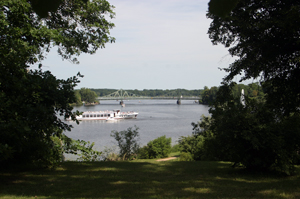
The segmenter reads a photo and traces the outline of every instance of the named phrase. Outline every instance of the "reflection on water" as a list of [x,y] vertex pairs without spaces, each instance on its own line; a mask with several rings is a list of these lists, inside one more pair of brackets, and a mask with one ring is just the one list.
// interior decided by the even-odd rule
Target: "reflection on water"
[[135,111],[139,113],[137,119],[118,120],[117,122],[107,122],[102,120],[86,121],[82,121],[78,126],[74,121],[66,122],[73,125],[74,127],[71,132],[66,132],[66,135],[74,139],[78,139],[93,142],[95,142],[95,148],[98,150],[103,150],[105,146],[110,147],[116,145],[115,141],[110,135],[111,131],[119,131],[126,130],[127,128],[136,126],[139,127],[140,139],[141,145],[145,145],[150,141],[158,137],[165,135],[172,138],[172,142],[174,145],[180,136],[184,136],[191,135],[192,131],[191,123],[194,122],[199,121],[201,114],[208,115],[208,107],[204,105],[200,105],[191,100],[183,100],[181,105],[176,104],[177,99],[172,100],[136,100],[124,101],[126,105],[125,107],[121,107],[118,101],[111,100],[109,101],[101,101],[101,105],[91,106],[86,106],[74,107],[75,110],[84,111],[99,111],[119,109],[123,111]]

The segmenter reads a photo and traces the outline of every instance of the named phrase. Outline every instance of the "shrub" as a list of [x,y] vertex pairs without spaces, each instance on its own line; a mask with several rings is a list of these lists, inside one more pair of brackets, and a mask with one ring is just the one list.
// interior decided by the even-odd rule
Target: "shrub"
[[102,152],[100,151],[94,150],[93,148],[95,144],[94,142],[90,143],[89,141],[80,140],[76,140],[69,138],[66,136],[62,136],[61,142],[63,143],[62,148],[64,153],[73,154],[78,156],[80,157],[76,159],[79,161],[97,161],[101,160]]
[[181,136],[180,140],[179,138],[180,152],[182,153],[186,153],[190,154],[193,160],[201,160],[201,156],[203,155],[203,147],[204,137],[199,135],[200,136],[193,135],[191,136],[186,136],[188,137]]
[[107,147],[106,145],[104,149],[102,152],[101,156],[101,160],[106,161],[117,161],[121,160],[120,156],[119,155],[116,151],[117,146]]
[[168,157],[169,154],[171,149],[171,138],[166,138],[165,134],[164,136],[162,136],[149,142],[147,145],[149,148],[149,158],[159,158]]
[[193,161],[194,159],[193,160],[193,155],[191,153],[187,152],[182,152],[180,155],[180,161]]
[[139,157],[143,159],[150,159],[167,157],[171,151],[171,138],[166,138],[166,136],[165,135],[148,142],[147,146],[145,146],[139,150]]
[[150,158],[149,155],[149,148],[146,144],[146,146],[143,146],[143,147],[139,149],[138,153],[138,157],[141,159],[149,159]]
[[216,143],[214,134],[212,132],[209,128],[210,128],[212,120],[211,117],[207,117],[203,115],[201,117],[201,121],[197,123],[192,123],[193,129],[193,134],[190,136],[186,136],[188,137],[181,136],[178,141],[181,154],[182,153],[189,153],[191,156],[193,160],[218,160],[220,159],[216,152],[215,151],[219,150],[215,147],[214,147]]
[[122,160],[120,156],[118,154],[114,153],[111,153],[107,155],[104,161],[121,161]]

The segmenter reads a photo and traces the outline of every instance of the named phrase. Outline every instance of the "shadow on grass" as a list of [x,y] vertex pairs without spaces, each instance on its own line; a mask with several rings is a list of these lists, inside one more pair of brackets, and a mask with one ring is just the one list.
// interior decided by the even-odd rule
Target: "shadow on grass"
[[34,197],[41,198],[242,198],[300,198],[300,179],[299,175],[290,177],[277,176],[272,174],[248,173],[238,169],[234,169],[230,167],[230,163],[222,162],[184,162],[172,161],[170,162],[95,162],[92,163],[66,162],[60,167],[54,171],[48,170],[42,170],[23,172],[18,172],[4,171],[0,172],[0,197],[15,198],[30,198]]

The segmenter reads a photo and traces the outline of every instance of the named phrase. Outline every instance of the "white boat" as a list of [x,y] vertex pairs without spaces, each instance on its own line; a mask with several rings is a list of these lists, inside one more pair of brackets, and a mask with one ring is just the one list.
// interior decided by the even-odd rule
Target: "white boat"
[[119,121],[114,118],[114,117],[110,117],[106,119],[106,122],[112,122]]
[[[133,119],[137,117],[138,113],[136,112],[130,111],[126,112],[122,112],[119,110],[114,110],[112,111],[93,111],[83,112],[81,115],[77,116],[76,117],[77,120],[100,120],[125,119]],[[69,120],[71,120],[71,118],[66,119]]]

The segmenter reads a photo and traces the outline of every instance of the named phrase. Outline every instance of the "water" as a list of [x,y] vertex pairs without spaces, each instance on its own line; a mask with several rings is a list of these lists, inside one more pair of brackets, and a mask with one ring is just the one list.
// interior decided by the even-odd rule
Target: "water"
[[122,111],[134,111],[139,113],[137,119],[117,120],[119,121],[111,123],[99,120],[97,121],[81,121],[79,125],[72,121],[66,122],[73,125],[74,127],[71,132],[66,132],[66,135],[74,139],[78,139],[93,142],[95,142],[95,149],[102,150],[106,147],[110,148],[117,145],[114,138],[110,136],[111,131],[119,131],[126,130],[127,128],[136,126],[139,127],[140,141],[141,146],[145,145],[150,141],[161,136],[166,135],[167,138],[172,137],[172,144],[175,144],[180,136],[187,136],[192,134],[192,128],[191,123],[199,121],[202,114],[209,115],[207,106],[198,104],[191,100],[183,100],[181,105],[176,104],[176,99],[172,100],[136,100],[124,101],[125,107],[121,107],[118,101],[113,100],[105,101],[101,101],[101,105],[91,106],[85,106],[75,107],[74,110],[85,111],[95,111],[119,109]]

